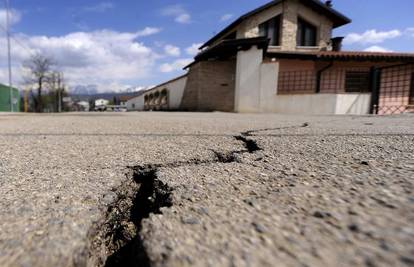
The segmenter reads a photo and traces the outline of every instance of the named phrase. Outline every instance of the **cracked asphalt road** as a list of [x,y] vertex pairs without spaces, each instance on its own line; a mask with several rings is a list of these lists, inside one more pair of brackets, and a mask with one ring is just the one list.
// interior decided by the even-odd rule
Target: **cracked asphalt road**
[[[156,166],[156,180],[170,189],[170,207],[162,207],[160,211],[142,218],[140,229],[141,248],[151,266],[414,266],[414,115],[387,117],[247,115],[215,113],[145,113],[103,114],[28,115],[0,115],[0,266],[88,266],[99,265],[131,240],[111,244],[114,233],[105,232],[107,240],[95,247],[96,233],[102,228],[128,228],[129,223],[112,218],[111,207],[124,198],[131,198],[122,212],[129,215],[132,204],[138,206],[131,167]],[[252,141],[261,150],[248,152],[245,141],[234,137],[244,135],[245,139]],[[122,193],[129,188],[132,194]]]

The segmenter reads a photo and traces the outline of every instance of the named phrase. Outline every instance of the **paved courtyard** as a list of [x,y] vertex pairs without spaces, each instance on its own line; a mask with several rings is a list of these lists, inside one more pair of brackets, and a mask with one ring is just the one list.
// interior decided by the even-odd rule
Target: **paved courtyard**
[[0,115],[0,266],[383,266],[414,266],[414,115],[384,117],[255,115],[214,113],[75,113],[59,115]]

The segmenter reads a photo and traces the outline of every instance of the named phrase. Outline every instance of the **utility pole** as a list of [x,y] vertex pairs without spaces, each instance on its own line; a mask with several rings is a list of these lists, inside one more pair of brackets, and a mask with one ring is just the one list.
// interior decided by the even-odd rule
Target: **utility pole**
[[61,113],[62,111],[62,93],[63,77],[63,73],[59,72],[58,75],[59,79],[58,77],[58,112]]
[[24,92],[24,112],[27,113],[28,111],[28,105],[29,89],[25,89]]
[[9,0],[5,0],[6,6],[6,28],[7,36],[8,56],[8,63],[9,79],[10,99],[10,108],[12,113],[13,111],[14,98],[13,96],[12,77],[11,57],[11,44],[10,40],[11,34],[10,29],[11,25],[10,18],[10,5]]

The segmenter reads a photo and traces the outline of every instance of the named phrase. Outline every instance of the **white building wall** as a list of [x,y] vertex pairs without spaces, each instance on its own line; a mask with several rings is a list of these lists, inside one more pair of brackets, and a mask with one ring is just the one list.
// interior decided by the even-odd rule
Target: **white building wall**
[[336,107],[335,115],[336,114],[354,114],[358,115],[369,114],[370,110],[371,99],[371,95],[370,93],[367,93],[363,94],[337,94]]
[[371,100],[371,94],[302,94],[278,95],[277,92],[279,65],[278,61],[272,62],[263,62],[263,51],[257,48],[253,48],[247,51],[240,51],[237,58],[236,89],[235,99],[236,107],[236,112],[247,113],[254,113],[258,112],[267,113],[298,114],[320,115],[327,114],[354,114],[359,115],[368,114]]
[[245,51],[239,51],[237,55],[236,77],[235,106],[235,112],[260,112],[260,68],[262,63],[263,57],[263,50],[256,47],[254,47],[249,50]]
[[109,104],[109,101],[105,99],[98,99],[96,100],[95,101],[95,106],[105,106]]
[[270,111],[268,108],[267,112],[273,112],[287,114],[325,115],[327,114],[344,115],[361,115],[368,114],[369,110],[371,95],[369,94],[305,94],[301,95],[277,95],[275,100],[273,102],[273,107]]
[[130,99],[127,103],[127,111],[143,111],[145,106],[145,96],[158,91],[160,92],[164,89],[167,89],[169,93],[169,109],[176,110],[180,108],[181,103],[185,87],[187,80],[187,76],[182,77],[182,78],[163,84],[152,89],[140,96]]
[[144,109],[144,96],[143,95],[136,97],[129,100],[128,100],[126,104],[128,112],[129,111],[143,111]]
[[268,63],[262,63],[260,67],[260,88],[261,92],[260,96],[260,112],[275,112],[274,109],[275,101],[277,101],[278,94],[276,94],[277,90],[278,79],[279,67],[279,62],[270,62]]
[[313,115],[332,114],[336,114],[336,94],[307,94],[305,95],[277,95],[276,101],[274,101],[273,106],[273,112],[281,113],[286,114],[300,114]]
[[160,89],[167,88],[169,91],[169,108],[174,110],[178,110],[180,107],[184,92],[187,80],[186,76],[178,80],[176,80],[168,84],[164,85],[165,86]]

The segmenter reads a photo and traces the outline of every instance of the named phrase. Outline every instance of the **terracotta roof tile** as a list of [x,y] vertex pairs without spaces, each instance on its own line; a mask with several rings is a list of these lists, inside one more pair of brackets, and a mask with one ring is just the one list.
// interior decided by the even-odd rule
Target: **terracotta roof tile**
[[363,58],[375,58],[379,59],[396,58],[413,58],[414,60],[414,53],[406,53],[384,52],[376,52],[354,51],[321,51],[317,53],[318,58],[319,57],[328,58],[347,58],[351,59],[356,58],[354,59]]
[[270,56],[274,56],[280,58],[293,58],[315,60],[345,60],[368,61],[403,61],[414,62],[414,53],[405,53],[383,52],[376,52],[354,51],[325,51],[303,52],[288,52],[272,50],[270,47],[267,53]]

